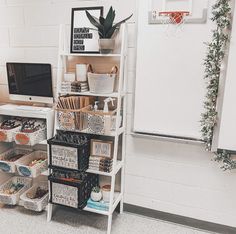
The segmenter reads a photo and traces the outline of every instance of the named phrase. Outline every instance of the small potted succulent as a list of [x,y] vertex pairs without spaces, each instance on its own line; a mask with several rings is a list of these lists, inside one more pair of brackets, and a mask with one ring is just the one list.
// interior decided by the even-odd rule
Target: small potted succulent
[[91,194],[91,199],[96,202],[99,202],[102,198],[102,194],[101,190],[99,186],[95,186],[97,187],[93,187]]
[[86,10],[86,14],[88,18],[92,25],[94,25],[96,27],[100,38],[99,41],[100,52],[103,53],[111,53],[113,50],[115,46],[115,44],[114,33],[118,30],[119,30],[121,24],[125,22],[131,18],[133,14],[128,17],[125,19],[119,22],[114,24],[115,17],[116,15],[115,11],[111,6],[107,15],[105,19],[103,16],[98,17],[100,18],[99,19],[93,16],[87,11]]

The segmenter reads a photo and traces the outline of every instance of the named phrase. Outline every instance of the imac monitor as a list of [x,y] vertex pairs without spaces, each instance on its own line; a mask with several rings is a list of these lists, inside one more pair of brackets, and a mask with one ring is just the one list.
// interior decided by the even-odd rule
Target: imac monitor
[[6,63],[8,80],[9,95],[11,100],[24,101],[36,102],[45,103],[53,103],[53,96],[52,79],[51,64],[23,63]]

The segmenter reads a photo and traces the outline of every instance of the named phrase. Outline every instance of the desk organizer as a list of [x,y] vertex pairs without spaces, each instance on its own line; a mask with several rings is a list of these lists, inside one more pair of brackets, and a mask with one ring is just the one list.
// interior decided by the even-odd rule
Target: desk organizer
[[[50,161],[49,162],[49,167],[54,168],[52,167],[57,167],[75,170],[82,171],[86,170],[88,168],[89,158],[90,138],[87,136],[83,134],[77,133],[71,133],[64,131],[57,131],[57,135],[54,137],[48,140]],[[67,142],[60,137],[59,134],[67,139]],[[73,142],[74,139],[77,142]]]
[[[29,149],[17,148],[13,148],[0,154],[0,170],[3,172],[11,173],[15,173],[16,171],[16,165],[19,160],[25,155],[29,154],[33,151]],[[14,157],[16,157],[15,159],[14,161]]]
[[[0,203],[11,205],[14,205],[18,204],[20,197],[21,193],[22,194],[31,187],[32,183],[32,179],[24,177],[15,176],[8,180],[7,182],[0,186]],[[18,184],[22,185],[22,186],[16,193],[10,194],[9,195],[9,191],[12,191],[13,185],[17,185]]]
[[49,193],[47,192],[43,197],[34,199],[29,198],[28,196],[34,196],[38,188],[45,189],[43,190],[48,190],[48,183],[46,180],[45,182],[41,182],[36,184],[28,190],[23,193],[20,197],[23,206],[27,209],[39,212],[45,210],[48,203]]
[[[36,178],[37,177],[43,172],[47,170],[47,152],[43,151],[34,151],[32,153],[22,157],[16,163],[17,170],[19,174],[19,175],[23,176]],[[41,162],[39,162],[33,165],[30,165],[33,161],[38,160],[40,160],[41,158]]]
[[73,181],[72,182],[71,176],[68,176],[69,179],[65,178],[56,178],[54,174],[49,176],[50,186],[50,202],[54,204],[57,204],[75,208],[82,210],[87,204],[87,202],[90,196],[92,188],[98,185],[98,175],[97,175],[86,173],[80,175],[80,178]]

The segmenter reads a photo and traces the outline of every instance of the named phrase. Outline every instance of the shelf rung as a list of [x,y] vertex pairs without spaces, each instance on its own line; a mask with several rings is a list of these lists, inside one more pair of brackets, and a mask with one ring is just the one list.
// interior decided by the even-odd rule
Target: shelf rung
[[[115,130],[114,132],[113,130],[110,134],[98,134],[87,132],[86,129],[81,131],[77,130],[64,130],[70,132],[74,132],[88,134],[94,135],[105,136],[109,136],[114,137],[118,136],[123,133],[124,133],[125,129],[125,127],[120,127],[116,134]],[[56,130],[62,130],[58,128],[57,128]]]
[[67,92],[59,91],[60,94],[65,95],[69,94],[74,95],[88,96],[103,97],[112,97],[116,98],[119,97],[119,93],[118,92],[114,92],[109,94],[104,94],[92,93],[88,91],[89,92]]
[[110,172],[111,173],[99,171],[89,169],[88,168],[86,172],[90,173],[95,174],[106,176],[112,176],[117,174],[122,167],[124,165],[122,161],[117,161],[117,164],[114,171]]
[[71,53],[62,52],[61,51],[60,56],[69,56],[73,57],[71,56],[80,57],[120,57],[123,56],[119,53],[113,54],[108,54],[92,53],[75,53],[71,54]]
[[[108,211],[104,211],[92,208],[90,208],[87,206],[82,210],[86,211],[99,214],[105,215],[109,215],[109,209]],[[112,207],[112,214],[121,200],[122,198],[122,194],[120,193],[115,193],[114,197],[115,195],[115,197]]]
[[84,209],[84,211],[86,211],[99,214],[105,215],[109,215],[109,211],[104,211],[91,208],[90,208],[86,206]]

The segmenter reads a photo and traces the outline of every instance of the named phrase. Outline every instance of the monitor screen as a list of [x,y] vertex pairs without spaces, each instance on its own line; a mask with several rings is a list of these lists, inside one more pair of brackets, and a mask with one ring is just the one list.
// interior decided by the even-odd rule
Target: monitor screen
[[45,64],[23,63],[7,63],[7,71],[8,79],[9,95],[23,95],[27,96],[48,97],[53,97],[52,80],[51,64]]

